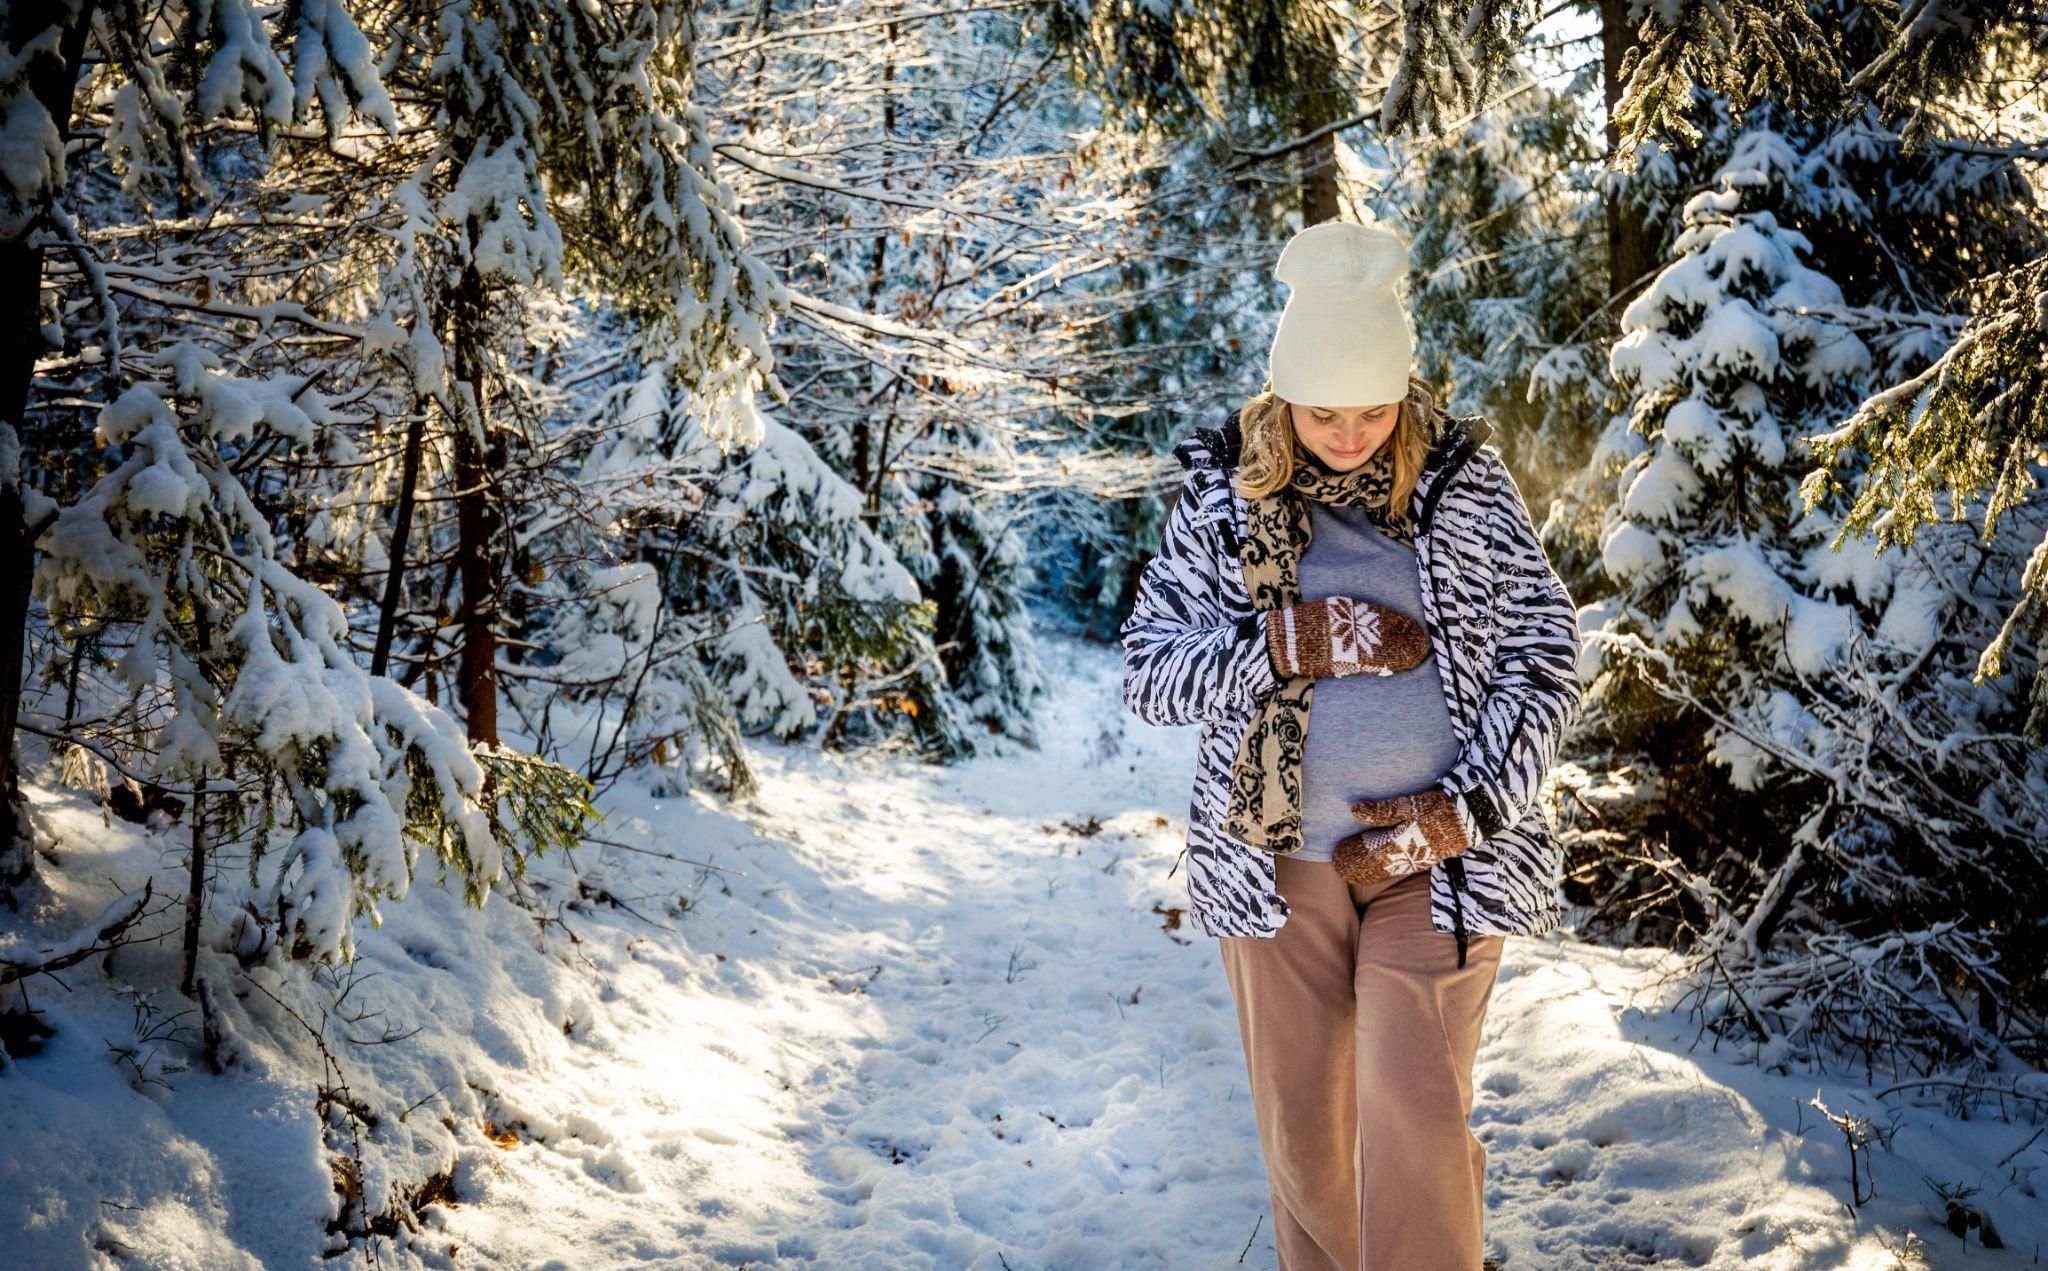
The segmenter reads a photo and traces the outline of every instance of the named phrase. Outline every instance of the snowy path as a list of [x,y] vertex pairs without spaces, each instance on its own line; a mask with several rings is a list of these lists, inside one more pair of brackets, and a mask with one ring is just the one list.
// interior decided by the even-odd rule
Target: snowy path
[[[1154,730],[1121,713],[1114,651],[1060,640],[1045,649],[1062,698],[1048,711],[1043,749],[945,770],[770,751],[758,827],[793,850],[742,847],[731,898],[712,890],[682,922],[696,955],[637,944],[646,960],[699,968],[688,993],[579,1060],[587,1089],[608,1092],[619,1148],[642,1187],[622,1204],[593,1194],[593,1226],[562,1222],[555,1188],[458,1210],[457,1228],[513,1265],[552,1251],[569,1267],[637,1257],[706,1266],[1146,1268],[1273,1267],[1266,1194],[1230,998],[1212,940],[1166,932],[1159,909],[1186,903],[1174,864],[1194,730]],[[1884,1110],[1828,1082],[1762,1073],[1711,1055],[1678,1020],[1649,1028],[1627,1002],[1650,959],[1552,939],[1512,941],[1489,1016],[1475,1124],[1490,1148],[1490,1242],[1509,1267],[1887,1267],[1900,1213],[1932,1232],[1922,1172],[1982,1186],[2009,1239],[2031,1254],[2042,1227],[2041,1203],[1983,1169],[2033,1132],[2029,1126],[1911,1122],[1877,1158],[1879,1204],[1852,1222],[1842,1136],[1797,1102],[1823,1089],[1829,1106]],[[618,826],[686,855],[702,850],[650,806]],[[1972,1244],[1969,1266],[2019,1265]],[[571,1231],[590,1239],[581,1251],[545,1248]]]
[[[340,1047],[356,1097],[386,1112],[365,1148],[376,1196],[457,1156],[449,1204],[377,1265],[1030,1271],[1274,1267],[1264,1180],[1231,1001],[1212,940],[1165,929],[1186,895],[1176,862],[1194,731],[1150,729],[1121,712],[1116,649],[1047,637],[1043,650],[1059,698],[1046,709],[1043,747],[951,768],[760,747],[761,798],[739,818],[714,797],[613,790],[603,838],[743,871],[725,874],[610,846],[534,864],[529,908],[497,900],[478,913],[426,881],[363,936],[354,1008],[402,1042]],[[1911,1228],[1929,1241],[1931,1266],[2031,1266],[2048,1224],[2031,1182],[2048,1140],[2022,1121],[1946,1119],[1831,1078],[1767,1073],[1694,1041],[1688,1021],[1659,1017],[1645,985],[1655,955],[1578,945],[1563,934],[1511,942],[1488,1017],[1474,1124],[1489,1147],[1489,1243],[1511,1271],[1649,1266],[1877,1271]],[[138,1089],[107,1056],[137,1013],[85,976],[38,998],[59,1030],[49,1050],[0,1078],[0,1225],[24,1267],[320,1267],[334,1190],[312,1096],[321,1061],[246,992],[233,1005],[255,1060],[218,1079],[185,1072]],[[102,819],[89,801],[52,791],[66,930],[153,871],[176,888],[179,853]],[[1898,1128],[1861,1165],[1877,1197],[1852,1216],[1844,1139],[1803,1101],[1815,1096]],[[1975,1187],[2012,1249],[1963,1248],[1937,1227],[1931,1183]],[[129,950],[115,971],[162,983],[169,955]]]
[[[629,1247],[657,1262],[858,1267],[1066,1267],[1222,1265],[1247,1243],[1265,1200],[1230,999],[1210,941],[1166,932],[1153,904],[1182,905],[1175,830],[1155,806],[1163,753],[1183,748],[1155,738],[1104,759],[1101,726],[1120,727],[1094,650],[1043,751],[948,769],[767,748],[756,824],[767,837],[710,857],[749,871],[725,897],[714,883],[678,924],[698,953],[636,945],[636,957],[677,966],[684,999],[625,1028],[630,1037],[587,1047],[579,1087],[604,1091],[633,1129],[618,1136],[642,1189],[618,1206],[565,1171],[531,1188],[493,1186],[491,1204],[457,1209],[456,1230],[514,1265],[551,1253],[575,1268]],[[606,832],[703,859],[705,846],[651,805],[616,813]],[[582,1252],[548,1247],[570,1225],[550,1213],[563,1186],[587,1194],[595,1225]],[[1086,836],[1063,827],[1095,815],[1104,828]],[[1221,1133],[1203,1135],[1210,1105]]]

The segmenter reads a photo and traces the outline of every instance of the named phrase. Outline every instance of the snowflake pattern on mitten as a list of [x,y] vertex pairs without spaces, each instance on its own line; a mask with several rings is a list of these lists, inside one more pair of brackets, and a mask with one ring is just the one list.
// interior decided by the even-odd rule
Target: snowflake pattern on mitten
[[1430,653],[1426,633],[1416,620],[1384,605],[1338,596],[1299,603],[1275,611],[1267,624],[1268,649],[1276,671],[1284,677],[1339,677],[1367,671],[1387,675],[1416,666]]
[[1391,799],[1359,800],[1352,805],[1352,816],[1368,827],[1338,843],[1332,860],[1340,877],[1349,883],[1364,885],[1429,869],[1440,860],[1466,850],[1470,845],[1452,799],[1441,787]]

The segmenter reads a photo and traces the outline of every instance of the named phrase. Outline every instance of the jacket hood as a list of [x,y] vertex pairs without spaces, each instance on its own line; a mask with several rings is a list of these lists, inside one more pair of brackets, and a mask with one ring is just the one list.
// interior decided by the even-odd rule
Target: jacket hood
[[[1219,426],[1198,426],[1172,448],[1174,454],[1185,469],[1206,468],[1232,469],[1236,467],[1241,456],[1242,438],[1238,412],[1233,411]],[[1466,416],[1447,416],[1448,423],[1436,446],[1431,450],[1430,461],[1435,462],[1468,445],[1474,448],[1487,442],[1495,431],[1483,415]]]

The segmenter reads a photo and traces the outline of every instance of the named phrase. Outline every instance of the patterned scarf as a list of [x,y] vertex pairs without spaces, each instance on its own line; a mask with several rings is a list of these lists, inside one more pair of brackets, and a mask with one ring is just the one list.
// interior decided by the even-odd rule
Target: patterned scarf
[[[1370,522],[1382,533],[1402,544],[1413,544],[1415,500],[1401,517],[1392,516],[1393,460],[1391,440],[1356,470],[1332,474],[1297,438],[1293,444],[1294,467],[1290,488],[1250,501],[1249,536],[1239,549],[1246,584],[1255,609],[1278,609],[1300,601],[1297,567],[1311,540],[1309,501],[1363,508]],[[1289,677],[1261,703],[1246,730],[1233,763],[1224,831],[1244,842],[1282,855],[1301,850],[1302,766],[1314,678]],[[1431,447],[1440,439],[1447,418],[1440,409],[1428,412]]]

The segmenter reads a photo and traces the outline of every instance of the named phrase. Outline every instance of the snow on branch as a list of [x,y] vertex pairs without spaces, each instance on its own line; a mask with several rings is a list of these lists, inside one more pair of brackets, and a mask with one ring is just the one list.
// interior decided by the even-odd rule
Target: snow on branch
[[31,976],[64,969],[82,962],[96,954],[118,947],[127,931],[142,916],[153,891],[154,881],[150,880],[140,889],[126,895],[109,905],[96,920],[57,945],[34,950],[27,949],[18,935],[0,938],[0,986]]

